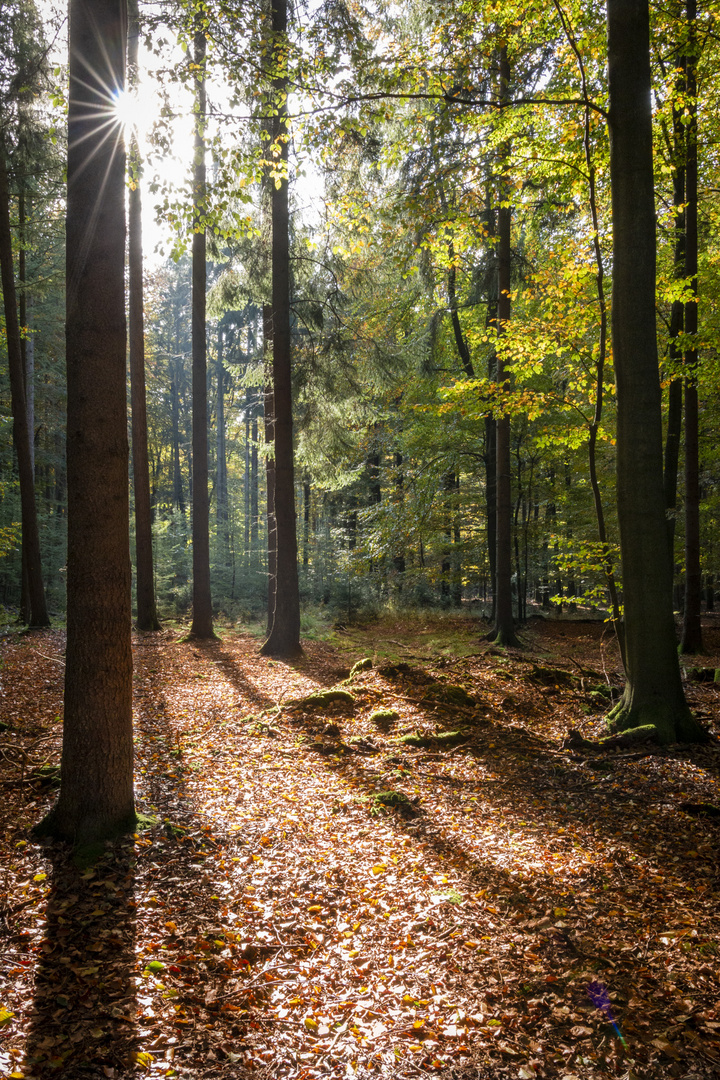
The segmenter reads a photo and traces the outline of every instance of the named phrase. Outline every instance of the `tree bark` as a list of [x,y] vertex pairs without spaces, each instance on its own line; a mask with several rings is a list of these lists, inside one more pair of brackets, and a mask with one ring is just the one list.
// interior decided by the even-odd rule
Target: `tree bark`
[[6,150],[3,138],[0,142],[0,267],[3,295],[13,420],[13,438],[17,455],[21,502],[23,567],[27,575],[30,625],[34,627],[49,626],[49,621],[43,584],[31,449],[31,434],[28,427],[27,404],[20,327],[18,317],[9,208],[9,187]]
[[125,264],[125,155],[119,126],[107,132],[108,88],[124,88],[127,12],[124,0],[71,0],[67,188],[67,312],[66,317],[68,424],[67,441],[68,533],[67,581],[68,587],[64,725],[60,790],[57,804],[37,830],[83,846],[135,828],[133,781],[131,611],[126,387]]
[[[140,185],[141,162],[137,138],[132,134],[129,154],[130,186],[128,197],[128,303],[129,359],[131,390],[131,406],[132,466],[135,509],[137,628],[142,631],[155,631],[160,629],[155,600],[151,507],[148,450],[144,335],[144,308],[141,192]],[[128,0],[128,75],[131,86],[137,81],[139,27],[138,0]]]
[[275,176],[271,194],[272,222],[272,278],[273,418],[275,459],[274,474],[275,499],[274,504],[277,543],[276,588],[272,624],[269,635],[261,650],[262,655],[289,658],[300,654],[300,617],[293,447],[290,311],[289,218],[287,92],[287,0],[273,0],[272,17],[272,76],[273,134],[270,151],[276,155]]
[[697,121],[697,9],[696,0],[687,0],[686,8],[688,43],[686,54],[686,99],[689,118],[685,133],[686,141],[685,274],[690,280],[692,299],[684,306],[685,333],[691,343],[684,356],[685,377],[684,386],[685,426],[685,597],[680,650],[684,655],[702,652],[701,606],[702,586],[700,559],[699,414],[697,374],[698,360],[697,338],[698,322],[698,242],[697,209],[698,188]]
[[679,669],[672,606],[672,570],[666,523],[663,483],[661,401],[655,322],[655,214],[653,176],[648,0],[607,0],[613,233],[612,337],[617,389],[617,492],[623,576],[627,677],[623,697],[610,715],[619,729],[654,723],[662,742],[699,739],[702,733],[685,703]]
[[267,633],[271,631],[275,606],[275,597],[277,586],[277,539],[275,515],[275,469],[274,446],[274,422],[272,372],[272,338],[273,322],[271,305],[263,305],[263,328],[265,379],[264,406],[264,431],[266,454],[267,564],[267,612],[268,616]]
[[194,38],[195,90],[193,193],[192,295],[192,428],[193,486],[192,497],[193,515],[192,526],[193,548],[193,617],[190,634],[192,638],[214,639],[210,578],[208,472],[206,298],[206,192],[205,133],[206,105],[205,71],[206,63],[206,38],[203,23],[204,11],[201,7],[196,16],[197,27]]

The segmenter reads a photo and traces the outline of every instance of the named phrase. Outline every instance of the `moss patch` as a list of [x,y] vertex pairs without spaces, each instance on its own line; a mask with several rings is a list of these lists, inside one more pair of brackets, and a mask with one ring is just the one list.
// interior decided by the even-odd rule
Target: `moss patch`
[[389,729],[393,724],[399,720],[399,714],[397,710],[393,709],[377,709],[372,712],[369,717],[369,721],[378,727],[384,729]]

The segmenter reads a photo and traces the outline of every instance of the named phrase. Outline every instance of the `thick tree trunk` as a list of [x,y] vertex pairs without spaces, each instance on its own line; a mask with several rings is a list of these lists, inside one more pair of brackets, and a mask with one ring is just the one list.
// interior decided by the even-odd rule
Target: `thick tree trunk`
[[37,831],[83,845],[134,829],[132,710],[131,577],[129,544],[128,453],[126,396],[125,259],[125,156],[118,127],[109,136],[107,124],[108,89],[124,87],[127,14],[124,0],[70,0],[70,69],[67,184],[67,483],[68,488],[67,627],[64,723],[59,800]]
[[195,110],[193,198],[192,287],[192,437],[193,459],[192,525],[193,547],[193,617],[190,634],[193,638],[214,639],[210,579],[207,402],[206,272],[206,184],[205,139],[206,99],[205,74],[206,38],[202,25],[203,13],[202,8],[196,16],[198,27],[194,36],[195,88]]
[[277,173],[271,192],[272,220],[272,293],[273,399],[275,466],[275,517],[277,544],[276,587],[272,626],[261,651],[265,655],[289,658],[300,654],[300,618],[293,447],[290,313],[289,216],[288,164],[287,81],[284,69],[287,28],[287,0],[273,0],[272,20],[273,42],[273,64],[272,95],[274,106],[272,147],[277,156]]
[[[132,462],[136,525],[137,627],[143,631],[157,631],[160,627],[156,608],[153,561],[152,524],[148,455],[147,416],[145,370],[143,262],[142,239],[142,211],[140,181],[141,164],[137,140],[133,134],[130,147],[130,189],[128,195],[128,272],[129,360],[131,387],[132,447]],[[128,0],[128,71],[131,84],[137,80],[139,25],[138,0]]]
[[49,625],[43,582],[31,452],[31,433],[28,428],[27,404],[20,329],[16,296],[9,208],[9,188],[5,142],[0,140],[0,267],[3,295],[13,420],[13,437],[17,456],[20,487],[22,528],[22,564],[26,573],[29,604],[30,625],[40,627]]
[[620,729],[653,723],[663,743],[700,738],[702,733],[685,703],[679,670],[672,607],[672,578],[663,486],[661,399],[655,324],[655,217],[652,146],[648,0],[607,0],[609,72],[613,241],[612,337],[617,389],[617,492],[623,574],[627,675],[623,699],[610,715]]
[[685,332],[692,343],[685,353],[684,364],[686,373],[684,387],[685,423],[685,597],[680,651],[685,654],[702,653],[701,606],[702,584],[700,559],[699,411],[697,377],[698,355],[696,340],[698,325],[698,240],[697,217],[698,175],[697,137],[697,31],[697,0],[688,0],[686,8],[688,39],[686,66],[686,97],[689,121],[686,127],[686,202],[685,225],[685,272],[690,281],[693,297],[685,306]]

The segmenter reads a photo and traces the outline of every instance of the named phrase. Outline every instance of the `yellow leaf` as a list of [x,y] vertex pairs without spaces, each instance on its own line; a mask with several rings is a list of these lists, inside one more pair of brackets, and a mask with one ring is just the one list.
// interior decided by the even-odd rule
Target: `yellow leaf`
[[0,1026],[4,1025],[10,1021],[14,1015],[11,1011],[4,1007],[0,1007]]
[[383,864],[377,864],[372,867],[372,872],[374,875],[378,875],[384,872],[388,868]]
[[47,878],[47,874],[45,873],[39,873],[35,875],[34,875],[33,879],[35,882],[39,882],[43,881]]
[[318,1023],[311,1017],[305,1017],[304,1024],[307,1030],[315,1034],[318,1030]]
[[308,907],[308,912],[313,913],[318,913],[322,912],[322,905],[312,905]]
[[139,1064],[149,1067],[153,1062],[153,1057],[150,1053],[146,1052],[139,1051],[134,1054],[134,1060]]

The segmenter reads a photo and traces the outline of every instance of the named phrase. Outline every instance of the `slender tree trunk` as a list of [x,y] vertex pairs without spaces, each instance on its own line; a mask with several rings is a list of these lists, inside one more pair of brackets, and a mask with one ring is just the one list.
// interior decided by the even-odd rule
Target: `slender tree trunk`
[[218,330],[216,423],[217,427],[217,440],[216,451],[217,463],[216,518],[219,542],[224,566],[228,564],[228,503],[225,401],[224,335],[224,331],[222,325]]
[[204,26],[205,10],[201,7],[196,15],[196,31],[194,37],[195,88],[195,118],[193,186],[192,299],[192,380],[193,400],[192,404],[193,512],[192,528],[193,544],[193,619],[190,633],[193,638],[208,639],[214,638],[210,581],[208,468],[206,296],[206,174],[205,151],[206,89],[205,85],[206,41]]
[[275,516],[277,543],[276,592],[271,631],[261,650],[262,654],[287,658],[300,655],[300,619],[293,447],[290,311],[289,216],[287,91],[287,0],[273,0],[272,17],[272,98],[274,106],[272,152],[277,155],[277,175],[271,192],[272,230],[273,405],[275,461]]
[[[394,456],[395,474],[395,501],[401,505],[404,503],[404,484],[403,455],[397,450]],[[403,588],[403,579],[406,568],[406,558],[403,550],[398,550],[398,543],[396,538],[395,543],[395,552],[393,558],[393,565],[397,576],[396,581],[397,592],[401,592]]]
[[[25,177],[21,176],[19,182],[18,205],[19,246],[18,261],[18,275],[19,295],[18,299],[23,379],[26,401],[26,407],[30,464],[32,474],[35,479],[34,458],[34,354],[32,336],[28,337],[28,312],[26,259],[27,227],[25,185]],[[22,566],[22,576],[20,610],[20,619],[23,624],[30,624],[32,617],[30,601],[25,540],[23,535],[21,556]]]
[[[256,567],[259,535],[259,504],[258,461],[258,419],[254,411],[251,424],[250,471],[250,543],[252,556],[251,560],[253,567]],[[257,408],[255,399],[253,405],[253,410]]]
[[245,446],[244,451],[244,482],[243,486],[244,504],[244,563],[246,570],[250,572],[251,562],[251,477],[250,452],[249,393],[246,398],[246,409],[244,423]]
[[263,326],[265,362],[264,429],[266,453],[267,524],[268,597],[267,601],[268,617],[268,635],[272,627],[277,585],[277,535],[275,513],[275,468],[274,445],[274,421],[272,371],[272,340],[273,322],[271,305],[265,305],[263,309]]
[[180,360],[175,356],[170,362],[171,414],[171,437],[173,504],[184,517],[185,511],[185,505],[180,458],[180,394],[179,390],[180,368]]
[[61,786],[57,804],[37,830],[82,845],[134,829],[132,709],[131,580],[129,533],[125,297],[125,156],[119,127],[108,133],[108,88],[124,88],[127,12],[124,0],[70,0],[70,58],[67,184],[67,315],[66,319],[68,424],[67,445],[68,524],[67,590],[67,638]]
[[[131,385],[132,459],[136,530],[137,626],[140,631],[155,631],[160,629],[155,600],[151,508],[148,451],[144,332],[144,308],[141,193],[140,184],[141,163],[137,139],[133,134],[130,147],[130,189],[128,195],[128,269],[129,361]],[[128,0],[128,74],[131,87],[137,80],[139,27],[138,0]]]
[[699,739],[702,732],[685,703],[679,669],[672,606],[672,570],[666,522],[663,482],[661,400],[655,325],[655,214],[653,174],[648,0],[607,0],[613,231],[612,336],[617,388],[617,491],[623,572],[626,642],[626,684],[622,699],[610,715],[620,729],[654,723],[662,742]]
[[697,9],[696,0],[687,0],[686,6],[688,41],[686,68],[686,97],[689,121],[686,127],[686,191],[685,240],[686,275],[690,280],[692,299],[685,306],[685,331],[691,344],[685,352],[684,363],[686,373],[684,384],[685,431],[685,597],[680,651],[685,654],[702,653],[701,605],[702,585],[700,555],[699,415],[697,374],[698,360],[697,340],[698,318],[698,246],[697,213],[698,160],[697,149]]
[[307,569],[309,562],[310,513],[311,501],[311,488],[309,480],[306,477],[303,482],[303,507],[304,513],[303,536],[303,566]]
[[[684,306],[681,300],[675,300],[671,308],[668,353],[671,370],[671,379],[668,389],[668,401],[664,461],[664,490],[671,558],[674,564],[674,545],[677,505],[677,486],[680,444],[682,425],[682,380],[677,371],[679,360],[677,341],[684,328]],[[685,94],[685,61],[679,68],[675,88],[676,100],[673,105],[673,141],[670,150],[673,160],[673,204],[675,219],[675,238],[673,262],[674,276],[677,281],[685,277],[685,131],[682,106]]]
[[30,625],[36,627],[49,626],[49,621],[43,584],[33,471],[30,445],[31,439],[28,422],[20,327],[18,319],[9,207],[10,200],[5,141],[0,139],[0,267],[3,295],[13,420],[13,437],[17,456],[21,503],[23,558],[22,563],[26,570],[30,613]]
[[462,572],[461,537],[459,503],[460,477],[459,472],[454,478],[455,505],[453,509],[452,521],[453,537],[452,572],[452,604],[457,608],[461,608],[463,591]]
[[[495,623],[492,635],[498,645],[517,645],[512,608],[512,521],[510,417],[502,414],[496,421],[496,586]],[[497,324],[498,334],[502,335],[511,313],[511,210],[507,203],[509,192],[505,178],[501,182],[501,199],[503,203],[498,210],[498,291]],[[501,47],[500,54],[500,100],[507,99],[510,76],[506,45]],[[496,381],[499,387],[506,388],[508,382],[501,351],[496,354]]]

